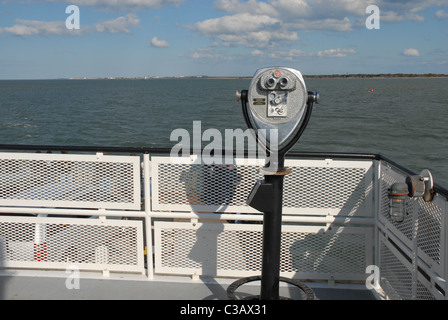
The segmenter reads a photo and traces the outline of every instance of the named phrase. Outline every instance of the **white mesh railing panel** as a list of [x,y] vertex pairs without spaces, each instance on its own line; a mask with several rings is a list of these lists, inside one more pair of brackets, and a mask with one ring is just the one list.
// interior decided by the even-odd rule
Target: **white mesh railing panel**
[[89,208],[118,209],[125,209],[136,210],[140,209],[140,157],[135,157],[92,155],[18,154],[0,153],[0,206],[23,206]]
[[157,211],[169,211],[173,210],[203,212],[258,212],[246,205],[246,200],[256,181],[262,177],[257,171],[263,162],[240,160],[236,159],[233,164],[211,165],[205,165],[195,158],[183,158],[177,159],[177,163],[172,163],[169,157],[151,157],[152,171],[152,210]]
[[373,212],[372,206],[373,200],[372,194],[373,184],[373,166],[371,161],[316,160],[288,160],[285,165],[292,169],[292,173],[285,177],[284,190],[284,213],[320,213],[325,212],[325,214],[351,216],[372,216]]
[[445,265],[444,259],[446,258],[444,235],[445,232],[444,227],[446,217],[445,206],[446,200],[442,197],[436,196],[432,202],[428,203],[421,199],[418,200],[418,231],[417,242],[419,250],[421,250],[421,255],[424,255],[423,259],[429,263],[439,266],[438,271],[443,273],[442,266]]
[[[235,160],[234,164],[228,165],[206,165],[197,160],[188,158],[176,159],[176,163],[172,163],[168,157],[153,157],[151,160],[153,189],[152,207],[153,211],[177,211],[226,212],[255,213],[259,212],[246,205],[247,198],[256,181],[264,177],[257,170],[264,165],[262,161]],[[314,161],[296,160],[286,160],[286,166],[292,169],[292,174],[285,176],[284,201],[283,214],[312,214],[360,216],[373,216],[372,206],[373,200],[372,196],[373,178],[371,161],[341,161],[319,160]]]
[[387,296],[393,300],[427,300],[444,299],[444,289],[434,283],[427,274],[420,269],[415,270],[411,258],[398,248],[396,244],[380,235],[380,243],[379,247],[381,256],[380,271],[380,284]]
[[49,268],[62,269],[75,265],[81,270],[98,270],[144,272],[143,227],[141,221],[118,220],[84,219],[20,217],[0,216],[0,268]]
[[[222,275],[235,277],[260,274],[261,270],[263,231],[262,225],[240,224],[222,224],[206,223],[202,224],[155,222],[155,260],[156,272],[172,274]],[[309,277],[313,279],[358,280],[365,280],[366,276],[365,271],[367,266],[372,263],[372,228],[337,228],[323,232],[321,227],[283,226],[282,233],[281,270],[283,275],[288,276]]]
[[380,241],[380,253],[381,257],[380,272],[380,282],[381,286],[390,299],[394,300],[401,299],[412,299],[412,274],[410,264],[400,253],[400,252],[389,245],[384,241]]

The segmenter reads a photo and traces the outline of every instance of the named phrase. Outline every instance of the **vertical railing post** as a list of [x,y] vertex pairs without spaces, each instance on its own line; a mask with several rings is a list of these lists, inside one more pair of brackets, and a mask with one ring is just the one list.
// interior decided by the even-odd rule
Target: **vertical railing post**
[[418,229],[419,231],[418,225],[419,221],[418,212],[418,198],[414,198],[410,201],[413,201],[412,206],[412,221],[413,219],[412,228],[412,247],[413,245],[412,252],[412,287],[411,294],[412,300],[417,300],[417,294],[418,272],[418,261],[419,257],[418,250]]
[[153,280],[154,274],[154,269],[152,255],[153,257],[152,242],[152,219],[151,214],[150,183],[150,158],[149,154],[145,153],[143,157],[143,161],[144,175],[143,179],[144,197],[145,218],[146,238],[146,250],[147,268],[148,278]]

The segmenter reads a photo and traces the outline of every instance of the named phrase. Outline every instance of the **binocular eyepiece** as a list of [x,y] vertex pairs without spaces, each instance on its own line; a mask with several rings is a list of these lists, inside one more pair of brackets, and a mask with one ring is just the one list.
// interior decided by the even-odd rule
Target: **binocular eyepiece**
[[271,90],[275,89],[278,84],[280,88],[285,90],[288,89],[288,85],[292,82],[286,77],[283,77],[279,79],[277,79],[274,77],[270,77],[266,79],[265,83],[265,87],[267,90]]

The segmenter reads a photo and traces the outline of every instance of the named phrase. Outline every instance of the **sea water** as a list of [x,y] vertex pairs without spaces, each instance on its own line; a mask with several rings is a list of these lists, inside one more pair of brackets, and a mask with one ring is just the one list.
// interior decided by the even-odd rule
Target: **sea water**
[[[80,146],[149,147],[171,148],[178,142],[170,140],[172,131],[180,128],[193,132],[193,121],[200,121],[202,130],[217,129],[224,134],[225,129],[246,129],[240,105],[235,99],[235,91],[248,89],[251,79],[175,78],[177,79],[119,80],[66,80],[0,81],[0,144]],[[308,91],[320,91],[321,103],[315,106],[310,123],[293,151],[318,152],[379,153],[418,173],[423,169],[430,169],[437,183],[448,189],[448,79],[409,78],[361,79],[305,79]]]

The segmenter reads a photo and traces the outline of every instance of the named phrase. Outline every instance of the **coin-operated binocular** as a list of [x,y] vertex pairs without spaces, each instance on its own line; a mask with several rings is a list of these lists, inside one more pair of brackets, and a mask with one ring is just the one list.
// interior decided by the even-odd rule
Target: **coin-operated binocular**
[[311,115],[313,103],[319,103],[319,93],[308,92],[302,76],[299,71],[289,68],[265,68],[257,71],[252,80],[249,90],[237,91],[237,100],[241,100],[245,120],[249,128],[255,133],[258,143],[266,148],[269,162],[265,165],[265,170],[272,172],[281,172],[284,168],[284,156],[300,138],[308,123]]
[[[257,134],[258,142],[267,148],[268,151],[278,153],[278,159],[280,163],[287,152],[291,149],[301,136],[309,121],[311,114],[313,103],[319,103],[319,93],[315,94],[307,91],[305,83],[300,72],[290,68],[265,68],[257,71],[252,80],[249,90],[245,90],[237,93],[237,98],[242,101],[244,118],[249,128]],[[282,166],[277,168],[269,166],[274,169],[282,169]]]
[[[305,83],[300,72],[290,68],[274,67],[261,69],[256,72],[248,90],[237,91],[237,100],[241,101],[245,120],[249,128],[256,136],[258,143],[266,148],[266,165],[259,170],[264,174],[264,179],[257,182],[247,200],[248,205],[264,213],[263,224],[263,252],[262,275],[258,278],[251,278],[250,281],[261,280],[261,292],[260,299],[265,300],[279,300],[279,281],[285,281],[291,283],[290,279],[279,278],[280,266],[280,251],[282,216],[283,181],[285,176],[292,171],[284,167],[285,155],[301,137],[310,119],[314,102],[319,103],[319,94],[307,91]],[[237,282],[236,286],[230,286],[228,290],[229,297],[233,297],[233,290],[242,282]],[[306,292],[313,292],[301,283],[293,283],[300,287]]]

